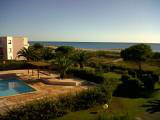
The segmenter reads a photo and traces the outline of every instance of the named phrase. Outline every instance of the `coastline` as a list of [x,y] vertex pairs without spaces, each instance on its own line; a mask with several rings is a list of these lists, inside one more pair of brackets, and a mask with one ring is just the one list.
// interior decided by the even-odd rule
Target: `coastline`
[[98,48],[99,49],[91,48],[76,48],[76,49],[88,51],[103,51],[116,52],[120,53],[123,49],[119,48],[100,48],[102,49]]
[[[79,48],[75,47],[75,49],[79,50],[90,51],[105,51],[116,52],[120,53],[123,49],[124,48]],[[60,46],[50,45],[45,45],[48,47],[55,49],[59,47]]]
[[[32,45],[36,43],[39,43],[45,46],[49,46],[55,48],[59,46],[72,46],[78,49],[92,51],[99,51],[97,50],[104,51],[110,51],[119,52],[124,49],[136,44],[138,43],[119,43],[103,42],[104,43],[100,42],[56,42],[52,41],[54,42],[48,41],[50,42],[46,41],[29,41],[29,44]],[[149,44],[149,43],[145,43],[150,45],[153,50],[153,51],[157,52],[160,52],[160,44],[152,43]]]

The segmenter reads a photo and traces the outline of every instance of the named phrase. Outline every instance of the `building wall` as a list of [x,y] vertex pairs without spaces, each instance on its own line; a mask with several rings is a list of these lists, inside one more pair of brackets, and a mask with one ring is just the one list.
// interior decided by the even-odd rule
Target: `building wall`
[[29,44],[28,43],[28,38],[24,37],[11,37],[8,36],[4,37],[0,37],[0,54],[2,50],[3,52],[3,59],[7,60],[12,59],[24,59],[22,58],[18,58],[17,55],[18,51],[22,49],[23,47],[28,48]]
[[28,48],[29,44],[28,43],[28,39],[25,37],[13,37],[13,47],[14,45],[13,54],[13,59],[24,59],[22,58],[18,58],[17,54],[18,52],[19,51],[24,47]]
[[13,37],[7,37],[7,59],[9,60],[14,59],[13,54]]

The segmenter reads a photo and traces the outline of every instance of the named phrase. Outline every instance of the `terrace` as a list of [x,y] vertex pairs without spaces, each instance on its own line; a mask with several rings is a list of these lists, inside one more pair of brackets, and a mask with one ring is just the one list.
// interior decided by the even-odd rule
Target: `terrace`
[[[28,70],[17,70],[1,71],[0,76],[1,80],[3,77],[3,79],[11,77],[16,77],[21,80],[25,82],[28,85],[36,90],[36,91],[26,93],[11,95],[13,96],[6,96],[0,97],[0,110],[1,112],[5,110],[9,107],[13,107],[13,106],[25,103],[36,99],[40,99],[46,97],[51,96],[56,98],[61,95],[75,93],[80,91],[86,89],[92,85],[83,85],[84,81],[76,78],[67,78],[63,80],[59,80],[59,78],[57,74],[55,73],[50,73],[50,75],[44,74],[47,71],[42,71],[38,73],[39,75],[39,79],[37,79],[37,70],[33,69],[32,72],[30,70],[28,75]],[[68,82],[70,84],[64,84]],[[74,83],[76,84],[73,84]]]

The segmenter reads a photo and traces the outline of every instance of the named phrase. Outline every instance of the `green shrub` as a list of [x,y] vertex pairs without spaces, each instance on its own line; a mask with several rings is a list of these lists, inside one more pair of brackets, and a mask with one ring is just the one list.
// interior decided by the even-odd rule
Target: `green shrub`
[[159,78],[157,75],[146,74],[142,76],[140,77],[142,78],[140,78],[144,85],[144,88],[149,91],[155,90],[154,89],[155,83],[158,82]]
[[91,82],[99,83],[103,83],[103,82],[105,79],[105,77],[103,73],[99,72],[98,73],[94,71],[96,70],[92,68],[86,68],[82,69],[78,68],[72,68],[68,70],[67,73],[70,74],[71,74],[82,79],[84,79]]
[[[79,93],[77,93],[73,95],[69,95],[61,97],[60,98],[58,102],[58,105],[60,108],[67,109],[67,111],[73,111],[84,110],[92,107],[98,104],[102,104],[107,103],[111,100],[108,99],[112,98],[109,96],[113,94],[111,93],[114,92],[110,90],[106,91],[108,90],[104,91],[106,90],[101,86],[101,87],[86,90]],[[105,87],[107,87],[106,85]]]
[[67,56],[68,55],[72,53],[73,51],[74,53],[75,48],[71,46],[59,46],[55,51],[57,54],[58,52],[62,53],[62,54]]
[[160,52],[154,52],[152,56],[153,59],[160,59]]
[[118,86],[114,94],[117,96],[133,97],[139,97],[141,92],[143,88],[143,84],[138,78],[134,78],[128,75],[122,75],[121,79],[122,83]]
[[104,81],[100,86],[100,88],[101,92],[105,94],[104,98],[105,97],[104,99],[108,100],[105,102],[109,103],[111,101],[113,93],[116,89],[119,83],[119,80],[115,78],[107,78],[109,79],[105,80]]
[[120,70],[116,69],[118,70],[114,70],[115,73],[122,74],[127,74],[129,72],[125,70],[126,71],[122,70],[124,71]]
[[5,114],[0,116],[0,120],[50,120],[48,119],[64,116],[62,115],[66,114],[66,110],[65,109],[61,109],[59,106],[58,108],[54,100],[53,99],[45,98],[46,99],[37,100],[27,104],[19,106],[20,107],[17,107],[10,109]]
[[1,61],[0,64],[1,68],[0,66],[0,70],[8,70],[19,69],[23,69],[27,68],[26,63],[25,65],[25,61],[20,61],[8,60],[10,61],[6,61],[5,64]]

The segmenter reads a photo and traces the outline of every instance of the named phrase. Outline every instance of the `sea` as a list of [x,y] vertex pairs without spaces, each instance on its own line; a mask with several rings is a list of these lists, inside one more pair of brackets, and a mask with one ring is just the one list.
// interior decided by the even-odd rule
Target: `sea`
[[[117,43],[113,42],[115,43],[109,42],[62,42],[46,41],[48,42],[44,41],[29,41],[29,44],[39,43],[46,46],[72,46],[78,48],[88,49],[97,50],[119,50],[130,47],[131,46],[136,44],[138,43]],[[151,46],[152,50],[156,52],[160,52],[160,43],[145,43]]]

